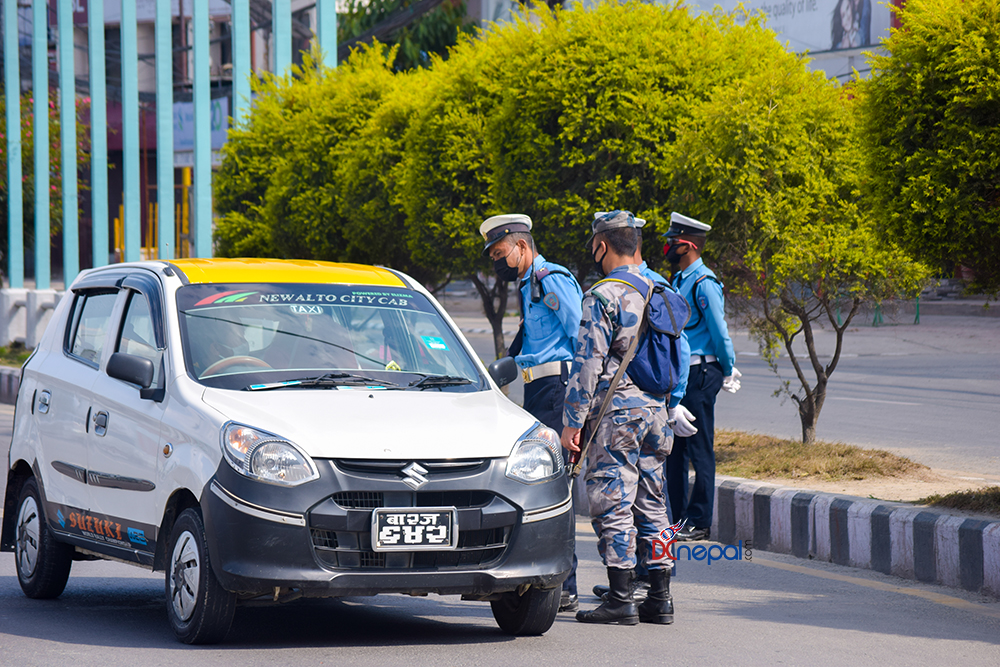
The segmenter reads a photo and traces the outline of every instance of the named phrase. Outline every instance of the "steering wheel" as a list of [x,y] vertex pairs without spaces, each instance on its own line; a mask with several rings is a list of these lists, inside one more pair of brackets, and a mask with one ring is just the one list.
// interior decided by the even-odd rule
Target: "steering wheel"
[[254,367],[271,369],[273,367],[263,360],[256,357],[244,355],[238,355],[222,359],[210,365],[201,375],[201,377],[215,374],[237,365],[248,365]]

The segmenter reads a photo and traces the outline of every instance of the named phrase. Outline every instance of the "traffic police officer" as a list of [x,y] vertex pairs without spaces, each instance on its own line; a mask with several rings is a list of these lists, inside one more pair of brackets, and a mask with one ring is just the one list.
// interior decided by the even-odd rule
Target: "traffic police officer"
[[[598,549],[607,568],[610,592],[606,601],[593,611],[577,612],[578,622],[633,625],[642,621],[665,624],[673,622],[673,604],[669,591],[669,569],[661,555],[654,559],[653,541],[669,524],[662,490],[664,462],[672,443],[664,397],[643,392],[625,374],[615,389],[607,414],[597,423],[598,413],[623,358],[639,331],[644,315],[644,298],[633,288],[619,281],[601,281],[585,294],[580,331],[565,400],[562,447],[578,452],[582,428],[595,431],[594,443],[586,455],[586,487],[593,527],[598,536]],[[624,270],[639,277],[639,268],[634,262],[639,237],[633,214],[615,210],[595,219],[589,247],[601,274]],[[632,595],[631,583],[637,563],[637,548],[649,568],[650,588],[646,599],[638,609]]]
[[[508,353],[515,358],[524,379],[524,408],[541,422],[558,432],[562,430],[562,415],[566,384],[581,316],[582,291],[575,277],[564,267],[547,261],[537,251],[531,235],[532,222],[529,216],[520,214],[492,216],[481,224],[480,231],[485,241],[484,253],[492,259],[498,279],[510,282],[518,280],[522,322],[520,329]],[[576,559],[575,554],[573,571],[564,583],[560,611],[572,611],[578,607],[576,580]]]
[[[696,434],[686,437],[678,437],[667,461],[667,489],[673,520],[678,521],[687,518],[687,525],[676,535],[679,541],[709,539],[714,507],[715,465],[714,446],[714,408],[717,394],[722,389],[734,393],[739,390],[741,373],[735,368],[735,355],[725,318],[724,298],[721,283],[701,259],[710,226],[701,222],[674,212],[666,236],[665,254],[673,269],[672,285],[688,302],[691,308],[691,317],[685,330],[691,350],[691,364],[686,393],[680,404],[694,414],[699,428]],[[694,466],[695,482],[689,498],[688,465]]]

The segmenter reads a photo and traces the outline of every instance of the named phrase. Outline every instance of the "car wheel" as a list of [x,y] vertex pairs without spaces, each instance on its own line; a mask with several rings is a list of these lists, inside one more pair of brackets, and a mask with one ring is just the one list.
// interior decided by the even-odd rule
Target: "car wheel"
[[515,592],[504,593],[499,600],[492,601],[491,605],[494,617],[499,627],[508,634],[519,636],[532,636],[544,634],[552,625],[558,612],[561,590],[557,588],[545,590],[531,587],[522,596]]
[[205,644],[216,643],[224,639],[232,623],[235,611],[236,595],[222,587],[212,570],[208,555],[208,547],[200,511],[193,509],[187,509],[181,513],[173,527],[168,547],[169,558],[165,579],[166,603],[168,617],[177,638],[186,644]]
[[27,597],[35,599],[50,599],[58,597],[64,590],[70,573],[73,550],[71,546],[55,540],[46,523],[37,482],[33,476],[23,484],[20,495],[15,533],[15,552],[19,584]]

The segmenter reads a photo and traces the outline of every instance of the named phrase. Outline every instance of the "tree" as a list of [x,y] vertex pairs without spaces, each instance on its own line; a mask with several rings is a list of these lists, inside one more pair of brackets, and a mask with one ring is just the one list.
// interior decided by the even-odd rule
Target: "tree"
[[[682,123],[670,159],[676,207],[714,226],[708,241],[734,302],[773,370],[778,373],[777,356],[783,348],[798,380],[795,392],[787,380],[776,394],[786,393],[797,405],[804,443],[813,443],[830,376],[840,361],[845,333],[862,306],[918,292],[927,275],[926,268],[910,259],[893,244],[878,240],[873,220],[860,199],[860,166],[856,146],[855,106],[846,91],[820,73],[809,72],[796,56],[776,51],[751,74],[730,86],[719,88]],[[833,350],[819,350],[814,333],[821,327],[830,327],[836,335]]]
[[436,58],[421,95],[424,102],[414,116],[404,138],[405,151],[394,175],[396,182],[396,201],[406,215],[407,244],[414,261],[424,265],[434,264],[450,275],[468,277],[474,284],[493,332],[495,353],[498,358],[506,353],[502,324],[508,301],[508,283],[485,277],[491,273],[490,263],[482,257],[483,240],[477,231],[483,220],[491,215],[504,212],[489,195],[492,159],[485,144],[486,122],[496,107],[500,83],[496,69],[503,64],[491,36],[490,47],[484,42],[467,41],[453,51],[447,62]]
[[1000,130],[1000,30],[1000,0],[909,0],[900,12],[901,28],[894,30],[885,45],[886,55],[872,55],[872,77],[858,84],[867,185],[880,226],[882,238],[894,240],[944,273],[960,264],[969,267],[976,275],[970,287],[996,294],[1000,287]]
[[[433,56],[447,57],[449,49],[457,44],[460,36],[473,34],[474,28],[472,23],[466,22],[467,9],[465,1],[437,1],[432,8],[424,13],[416,14],[419,5],[428,3],[414,0],[347,0],[344,6],[345,12],[338,17],[338,42],[352,48],[352,42],[373,34],[380,43],[390,46],[396,46],[391,63],[396,70],[400,71],[429,66]],[[390,27],[384,36],[376,34],[388,23],[403,25],[397,28]]]
[[[34,127],[33,92],[22,94],[20,101],[21,123],[20,127],[22,163],[23,238],[25,247],[34,247]],[[62,228],[62,183],[61,126],[58,91],[53,90],[49,95],[49,170],[50,186],[49,203],[50,233],[56,235]],[[8,250],[8,194],[5,98],[0,94],[0,256],[6,257]],[[77,130],[77,170],[85,170],[89,163],[89,146],[88,127],[81,118],[89,106],[89,98],[76,98]]]
[[404,84],[422,73],[394,74],[390,66],[396,52],[378,45],[360,49],[351,60],[335,70],[324,68],[309,55],[291,77],[266,76],[253,82],[256,103],[246,123],[231,130],[216,183],[216,207],[220,214],[216,234],[216,253],[225,256],[274,256],[385,264],[407,271],[425,282],[433,282],[439,274],[435,267],[414,265],[407,250],[403,216],[391,202],[389,174],[401,151],[400,128],[389,121],[394,113],[407,117],[405,94],[419,88]]

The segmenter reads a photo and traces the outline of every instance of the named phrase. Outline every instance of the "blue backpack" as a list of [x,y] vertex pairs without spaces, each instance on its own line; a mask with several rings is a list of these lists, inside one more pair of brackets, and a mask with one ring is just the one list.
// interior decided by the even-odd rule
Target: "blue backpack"
[[[654,292],[649,298],[644,316],[646,326],[639,339],[635,353],[626,370],[627,374],[635,385],[644,392],[659,395],[667,395],[676,387],[680,374],[680,354],[678,342],[690,317],[690,307],[685,299],[667,286],[654,282],[652,288]],[[615,271],[599,282],[611,281],[625,283],[637,291],[646,299],[650,286],[645,279],[625,271]]]

